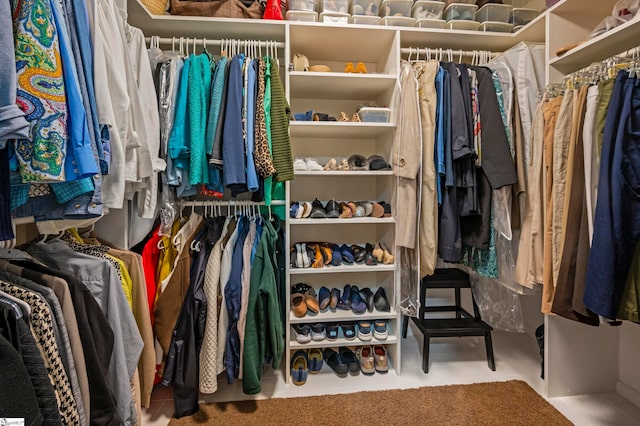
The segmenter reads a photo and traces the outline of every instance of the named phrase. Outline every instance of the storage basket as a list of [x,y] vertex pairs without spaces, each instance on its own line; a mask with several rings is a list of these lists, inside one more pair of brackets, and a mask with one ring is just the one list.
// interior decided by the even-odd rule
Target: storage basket
[[263,9],[259,1],[255,0],[227,0],[205,1],[192,1],[170,0],[170,14],[175,15],[204,16],[213,17],[244,18],[261,19],[263,14]]

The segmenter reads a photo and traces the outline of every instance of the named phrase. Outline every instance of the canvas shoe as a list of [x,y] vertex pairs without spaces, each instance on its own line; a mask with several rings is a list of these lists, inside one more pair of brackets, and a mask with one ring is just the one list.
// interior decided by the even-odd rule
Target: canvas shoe
[[292,382],[296,385],[300,386],[305,384],[309,373],[308,360],[306,351],[302,350],[297,350],[294,354],[291,359],[291,376]]

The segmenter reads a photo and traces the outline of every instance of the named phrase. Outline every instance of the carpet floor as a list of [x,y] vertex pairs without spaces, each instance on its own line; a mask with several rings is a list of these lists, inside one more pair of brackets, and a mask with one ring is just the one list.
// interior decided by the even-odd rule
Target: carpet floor
[[190,425],[294,425],[298,424],[339,425],[401,425],[405,426],[420,425],[501,425],[552,426],[573,424],[522,380],[465,385],[454,385],[401,390],[393,390],[309,397],[258,400],[200,405],[200,411],[192,416],[171,420],[169,426]]

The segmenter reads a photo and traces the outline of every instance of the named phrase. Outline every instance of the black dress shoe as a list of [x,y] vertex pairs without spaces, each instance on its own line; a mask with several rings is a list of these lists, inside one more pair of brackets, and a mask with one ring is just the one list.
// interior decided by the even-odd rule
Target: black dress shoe
[[340,376],[344,376],[348,374],[349,370],[349,366],[338,352],[337,352],[332,349],[326,348],[323,353],[324,360],[335,373]]
[[376,310],[380,311],[389,312],[390,310],[390,305],[383,287],[379,287],[374,296],[374,305]]
[[374,295],[372,291],[368,288],[364,288],[359,291],[359,293],[361,298],[365,301],[367,308],[368,312],[372,312],[374,308]]

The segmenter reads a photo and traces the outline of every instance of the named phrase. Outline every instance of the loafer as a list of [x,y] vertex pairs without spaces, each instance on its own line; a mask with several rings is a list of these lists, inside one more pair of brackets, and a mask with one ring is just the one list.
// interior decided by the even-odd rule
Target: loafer
[[357,358],[354,352],[347,347],[341,347],[339,353],[343,360],[347,365],[349,374],[356,375],[360,373],[360,366]]
[[372,346],[362,346],[357,349],[356,356],[359,362],[361,370],[364,374],[374,374],[376,370],[375,365],[374,351]]
[[347,284],[348,285],[345,285],[340,299],[337,304],[337,308],[343,310],[350,310],[351,308],[351,286]]
[[330,290],[326,287],[324,286],[320,288],[319,293],[319,307],[320,311],[324,311],[328,309],[331,301],[331,297]]
[[374,306],[376,310],[386,312],[390,312],[390,305],[383,287],[379,287],[374,296]]
[[337,323],[327,323],[325,329],[326,327],[326,330],[327,340],[332,341],[336,340],[339,336],[339,324]]
[[330,303],[329,305],[331,310],[336,310],[338,302],[339,302],[340,298],[340,290],[337,288],[332,288],[330,296]]
[[315,374],[319,373],[323,365],[323,355],[322,350],[318,348],[309,349],[308,354],[308,364],[310,374]]
[[329,200],[331,201],[328,201],[325,207],[326,215],[329,218],[339,218],[340,216],[339,207],[338,203],[334,200]]
[[356,337],[355,322],[345,322],[340,324],[340,328],[342,329],[343,335],[346,340],[354,340]]
[[348,366],[338,352],[332,349],[328,348],[324,350],[323,356],[324,360],[335,373],[340,376],[344,376],[348,375],[349,370]]
[[375,371],[383,373],[388,371],[388,357],[386,347],[382,345],[376,345],[373,349]]
[[353,264],[355,260],[354,254],[352,250],[348,245],[344,244],[340,247],[340,252],[342,256],[342,262],[346,264]]
[[336,266],[338,266],[342,264],[342,255],[340,250],[340,246],[336,244],[332,244],[331,247],[332,252],[332,256],[331,265]]
[[316,198],[312,203],[311,205],[312,205],[310,216],[312,218],[327,218],[327,213],[324,207],[320,201]]
[[300,318],[305,316],[307,312],[307,306],[305,302],[305,295],[299,293],[291,294],[291,308],[293,312],[296,317]]
[[295,338],[297,342],[303,344],[307,343],[311,341],[310,328],[309,324],[292,324],[292,329],[294,330]]
[[315,323],[310,326],[311,330],[310,331],[312,340],[315,341],[322,341],[326,339],[326,335],[325,324],[323,323]]
[[361,314],[365,313],[367,309],[367,305],[361,297],[358,289],[356,286],[352,286],[351,291],[351,309],[353,313],[357,314]]
[[318,300],[314,289],[312,287],[305,295],[305,303],[307,307],[307,312],[309,313],[316,314],[318,313],[320,309]]
[[373,334],[372,327],[372,323],[369,321],[360,321],[356,326],[356,333],[358,338],[362,341],[371,341]]
[[308,362],[308,358],[306,352],[303,350],[299,350],[294,353],[291,359],[291,374],[292,382],[296,385],[300,386],[305,384],[309,373]]
[[378,340],[385,340],[388,338],[388,334],[387,321],[385,320],[375,320],[373,324],[373,337],[377,339]]
[[372,291],[368,288],[367,287],[363,288],[359,291],[360,296],[365,303],[368,312],[373,312],[374,306],[374,295]]

